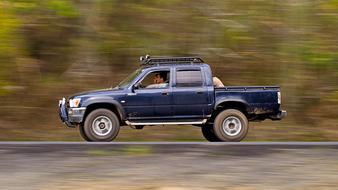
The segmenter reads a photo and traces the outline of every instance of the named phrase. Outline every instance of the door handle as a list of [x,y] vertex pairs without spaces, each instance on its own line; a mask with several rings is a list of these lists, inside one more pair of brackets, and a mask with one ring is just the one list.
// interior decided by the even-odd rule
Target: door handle
[[166,96],[167,95],[170,93],[166,92],[162,92],[162,95]]
[[195,93],[199,94],[203,94],[203,91],[198,91]]

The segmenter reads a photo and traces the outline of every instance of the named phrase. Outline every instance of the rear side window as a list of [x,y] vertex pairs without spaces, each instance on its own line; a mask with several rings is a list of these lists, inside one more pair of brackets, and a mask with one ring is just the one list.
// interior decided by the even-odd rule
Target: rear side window
[[179,87],[199,87],[203,85],[203,81],[202,74],[200,70],[178,70],[176,76],[176,86]]

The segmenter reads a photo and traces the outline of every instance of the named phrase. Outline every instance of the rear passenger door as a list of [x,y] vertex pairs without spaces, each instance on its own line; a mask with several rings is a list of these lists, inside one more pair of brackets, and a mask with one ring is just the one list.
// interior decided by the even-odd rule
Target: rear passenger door
[[207,88],[205,84],[205,77],[202,72],[200,67],[192,68],[194,67],[183,68],[185,67],[177,67],[175,71],[173,89],[173,107],[174,117],[178,119],[180,118],[184,119],[193,118],[204,118],[206,111],[208,107],[208,93]]

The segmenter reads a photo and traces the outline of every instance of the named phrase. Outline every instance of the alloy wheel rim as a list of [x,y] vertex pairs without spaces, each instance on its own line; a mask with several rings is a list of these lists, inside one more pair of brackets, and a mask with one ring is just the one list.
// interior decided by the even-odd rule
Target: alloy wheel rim
[[222,129],[225,134],[229,136],[234,136],[238,135],[241,132],[242,128],[242,124],[239,118],[232,116],[230,116],[225,119],[222,124]]
[[108,117],[104,116],[97,116],[92,123],[92,128],[94,133],[99,136],[105,136],[111,132],[112,130],[112,122]]

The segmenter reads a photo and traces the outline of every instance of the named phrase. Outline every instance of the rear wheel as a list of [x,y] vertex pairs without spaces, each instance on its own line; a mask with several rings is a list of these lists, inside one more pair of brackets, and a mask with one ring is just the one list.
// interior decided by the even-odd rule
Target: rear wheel
[[228,109],[219,113],[215,119],[213,128],[214,130],[215,135],[222,141],[226,142],[231,141],[238,142],[245,138],[246,135],[248,131],[248,122],[247,118],[241,111],[234,109]]
[[204,124],[206,125],[202,125],[201,130],[204,137],[204,138],[210,142],[221,142],[221,141],[214,133],[213,129],[213,125],[212,125]]
[[116,115],[111,111],[107,109],[98,109],[93,111],[89,114],[85,120],[84,127],[84,135],[88,137],[89,141],[98,141],[109,142],[115,139],[119,132],[120,128],[120,124],[118,119]]

